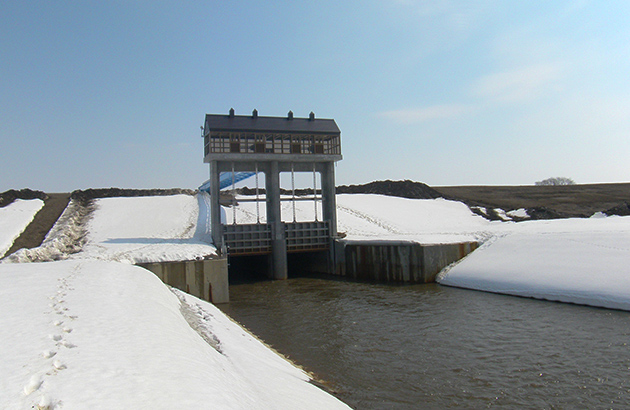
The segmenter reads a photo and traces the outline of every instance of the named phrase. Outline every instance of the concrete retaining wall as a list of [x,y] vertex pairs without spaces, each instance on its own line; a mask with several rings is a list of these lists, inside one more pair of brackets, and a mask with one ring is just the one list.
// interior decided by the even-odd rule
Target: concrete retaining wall
[[387,242],[376,241],[372,242],[337,242],[335,247],[337,262],[336,274],[359,280],[386,282],[425,283],[435,282],[435,277],[443,268],[467,255],[478,247],[478,242],[471,242],[452,244],[441,244],[425,245],[407,242]]
[[229,302],[228,267],[226,258],[219,258],[210,260],[196,261],[166,262],[138,264],[154,273],[165,283],[202,299],[209,301],[215,304]]

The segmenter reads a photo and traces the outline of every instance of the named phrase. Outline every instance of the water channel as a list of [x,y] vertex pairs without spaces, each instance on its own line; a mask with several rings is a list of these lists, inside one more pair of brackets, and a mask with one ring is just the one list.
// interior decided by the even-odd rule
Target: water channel
[[359,283],[302,276],[284,281],[243,283],[230,286],[231,302],[221,307],[224,311],[274,348],[316,375],[337,397],[356,409],[510,408],[624,408],[630,405],[630,313],[520,298],[445,287],[434,284],[401,286]]

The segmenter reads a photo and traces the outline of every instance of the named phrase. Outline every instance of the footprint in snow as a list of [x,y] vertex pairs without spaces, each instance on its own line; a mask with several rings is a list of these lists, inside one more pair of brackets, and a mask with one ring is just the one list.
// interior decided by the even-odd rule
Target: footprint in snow
[[54,322],[54,325],[57,326],[61,326],[63,323],[63,321],[58,320]]
[[54,341],[60,341],[62,339],[62,335],[54,334],[53,335],[49,335],[50,338]]
[[29,380],[29,382],[25,385],[23,390],[25,395],[29,395],[35,391],[38,390],[42,383],[42,378],[38,375],[33,375]]
[[71,328],[65,327],[61,330],[63,330],[63,332],[67,333],[71,333],[73,329]]
[[54,405],[49,397],[45,395],[43,395],[38,402],[34,407],[35,409],[40,410],[52,410],[54,407]]
[[56,352],[51,350],[46,350],[42,352],[42,356],[45,358],[51,358],[55,356],[56,354]]
[[65,341],[61,342],[62,345],[67,348],[71,349],[77,347],[77,346],[67,341]]
[[53,367],[57,370],[62,370],[68,368],[59,360],[55,360],[53,363]]

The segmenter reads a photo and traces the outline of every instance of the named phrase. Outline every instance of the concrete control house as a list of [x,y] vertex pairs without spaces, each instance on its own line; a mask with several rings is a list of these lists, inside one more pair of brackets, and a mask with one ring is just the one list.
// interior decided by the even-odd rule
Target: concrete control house
[[[228,256],[268,255],[269,276],[274,279],[286,279],[288,275],[287,255],[294,253],[315,253],[326,256],[327,271],[333,272],[335,260],[333,240],[337,237],[337,226],[335,192],[335,162],[342,160],[340,130],[333,119],[319,119],[311,112],[308,118],[296,118],[291,111],[284,117],[260,117],[255,109],[251,115],[235,115],[232,108],[228,115],[206,114],[203,130],[204,146],[204,162],[210,165],[210,178],[208,182],[211,201],[211,220],[213,241],[217,248],[227,252]],[[257,175],[261,172],[265,174],[265,189],[266,221],[252,224],[221,223],[220,193],[222,174],[235,181],[236,173],[249,173]],[[295,172],[313,173],[313,195],[298,199],[315,201],[315,216],[313,221],[303,222],[292,221],[282,221],[281,211],[280,178],[281,172],[290,172],[293,178]],[[317,187],[316,174],[320,174],[321,192]],[[321,202],[321,220],[317,213],[317,203]],[[294,186],[291,201],[296,201]],[[260,200],[257,194],[255,201]]]

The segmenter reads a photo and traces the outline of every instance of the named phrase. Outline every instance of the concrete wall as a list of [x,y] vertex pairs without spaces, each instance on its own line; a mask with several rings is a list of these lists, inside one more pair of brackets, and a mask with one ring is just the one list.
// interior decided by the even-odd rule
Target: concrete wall
[[373,242],[336,242],[335,247],[337,262],[336,274],[357,280],[385,282],[420,283],[427,283],[434,282],[437,274],[448,265],[464,257],[478,247],[478,243],[472,242],[453,244],[444,244],[424,245],[407,242],[387,242],[375,241]]
[[192,295],[211,302],[215,304],[229,302],[229,290],[227,258],[218,258],[209,260],[195,261],[166,262],[139,264],[141,266],[149,270],[158,276],[164,283],[186,292]]

